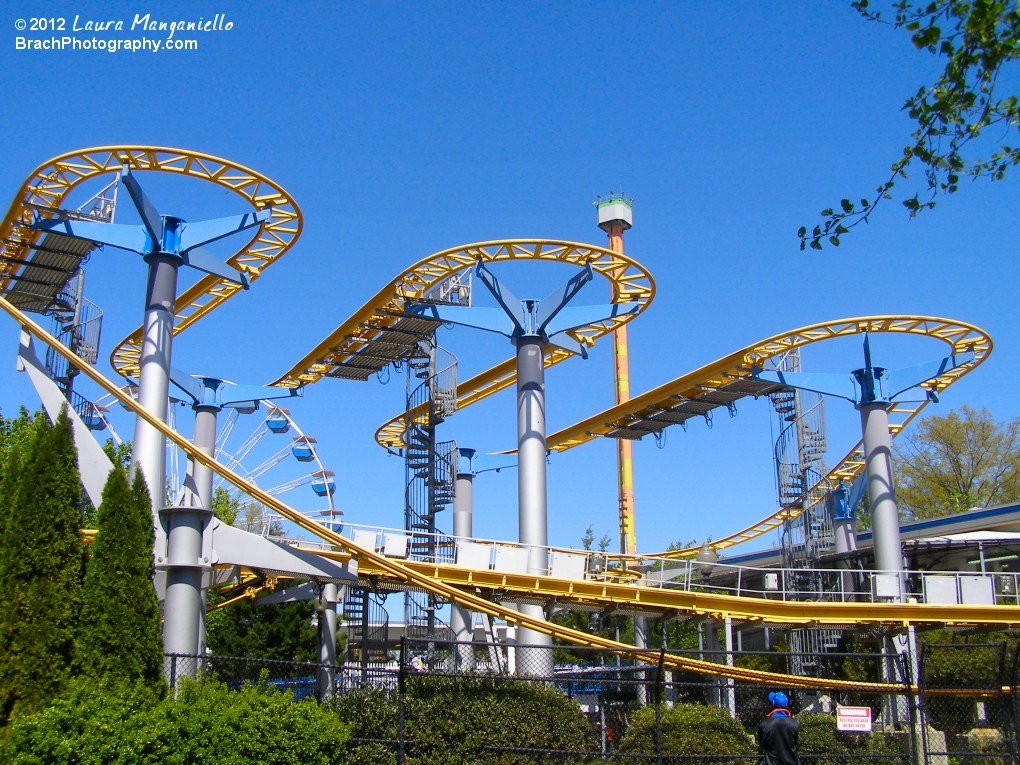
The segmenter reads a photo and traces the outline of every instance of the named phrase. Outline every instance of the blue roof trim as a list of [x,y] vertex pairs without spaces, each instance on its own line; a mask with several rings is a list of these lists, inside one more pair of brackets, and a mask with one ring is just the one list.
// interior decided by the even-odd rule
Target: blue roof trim
[[[1020,511],[1020,502],[991,508],[984,508],[946,516],[907,523],[901,525],[901,534],[905,532],[916,532],[931,529],[946,528],[976,520],[986,520]],[[858,540],[872,539],[872,531],[858,533]]]
[[[1002,516],[1020,513],[1020,502],[988,508],[982,508],[937,518],[905,523],[901,525],[901,534],[921,532],[927,530],[941,529],[949,530],[954,526],[978,520],[989,520]],[[781,548],[771,548],[741,555],[721,557],[719,563],[731,565],[746,565],[762,559],[781,557]],[[857,534],[857,541],[872,540],[872,531],[862,531]]]

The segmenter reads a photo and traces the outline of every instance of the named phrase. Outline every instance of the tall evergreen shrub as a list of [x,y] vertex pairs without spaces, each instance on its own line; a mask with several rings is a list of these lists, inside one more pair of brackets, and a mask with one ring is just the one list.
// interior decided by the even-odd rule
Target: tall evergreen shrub
[[83,675],[104,679],[117,679],[158,684],[161,680],[162,647],[160,637],[160,613],[152,581],[154,536],[149,495],[140,470],[135,472],[134,484],[129,487],[126,469],[117,463],[109,475],[97,516],[97,531],[84,588],[84,596],[76,655],[76,666]]
[[80,508],[81,487],[70,420],[63,412],[53,427],[41,429],[29,453],[23,456],[16,488],[5,490],[8,497],[4,532],[0,544],[0,724],[5,724],[11,716],[33,712],[49,704],[70,677],[81,596],[83,558],[80,540]]

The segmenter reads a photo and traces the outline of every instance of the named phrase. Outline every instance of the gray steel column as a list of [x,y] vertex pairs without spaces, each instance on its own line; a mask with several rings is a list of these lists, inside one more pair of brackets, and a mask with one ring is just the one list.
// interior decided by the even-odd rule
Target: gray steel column
[[[166,421],[177,280],[178,260],[172,256],[156,255],[147,258],[148,274],[138,390],[138,403],[160,420]],[[142,470],[151,496],[154,518],[158,514],[164,503],[165,491],[164,465],[165,455],[165,437],[141,418],[136,418],[131,461]]]
[[[633,638],[635,647],[641,649],[647,649],[647,635],[648,621],[646,616],[634,616],[632,619]],[[637,687],[637,701],[640,706],[646,706],[648,702],[648,686],[641,682]],[[646,672],[641,673],[643,679],[648,680],[652,673]]]
[[[734,654],[732,620],[730,616],[726,616],[724,620],[725,645],[726,655],[726,665],[730,667],[734,666]],[[725,682],[726,686],[726,704],[727,710],[732,717],[736,720],[737,715],[735,693],[735,681],[731,678],[726,678]]]
[[[832,521],[836,553],[844,553],[857,550],[856,525],[856,519],[851,517]],[[851,568],[848,560],[841,560],[836,567],[843,570],[840,575],[842,595],[847,602],[856,601],[855,588],[855,574],[847,569]]]
[[[543,340],[536,336],[524,336],[517,339],[517,423],[518,445],[519,535],[520,544],[529,548],[528,574],[548,575],[547,524],[545,408]],[[517,638],[517,668],[519,674],[552,676],[553,666],[550,636],[521,626]],[[546,620],[543,606],[521,604],[518,610],[534,618]],[[543,646],[539,650],[525,646]]]
[[843,553],[853,551],[857,549],[856,527],[856,521],[852,518],[846,519],[832,520],[836,553]]
[[[168,530],[167,559],[157,558],[157,565],[166,568],[167,578],[163,634],[164,652],[174,654],[197,655],[201,613],[204,609],[201,596],[203,570],[209,566],[209,561],[203,558],[203,529],[211,514],[208,509],[191,507],[165,507],[162,513]],[[186,661],[178,666],[177,676],[193,676],[196,663]]]
[[337,630],[337,620],[336,605],[338,601],[338,587],[336,583],[328,582],[322,585],[320,600],[318,604],[318,631],[319,647],[318,662],[320,666],[318,674],[318,693],[320,700],[325,700],[334,696],[334,685],[336,657],[335,653]]
[[[212,470],[190,458],[187,463],[184,504],[191,507],[212,511]],[[212,457],[214,453],[216,432],[217,407],[195,407],[195,423],[193,439],[194,446],[204,453]],[[196,653],[204,656],[206,645],[206,595],[200,584],[200,591],[198,597],[198,632]],[[192,522],[183,516],[178,519],[171,510],[171,517],[176,522]],[[205,531],[202,525],[198,533]]]
[[[218,408],[209,406],[200,406],[195,408],[195,421],[193,441],[194,445],[197,449],[210,457],[214,457],[217,423]],[[213,470],[195,461],[192,466],[194,489],[197,494],[196,498],[202,507],[212,510],[213,480]]]
[[881,571],[898,572],[903,571],[903,559],[898,511],[895,498],[891,458],[891,440],[888,423],[888,403],[875,402],[858,405],[861,418],[867,478],[867,483],[873,532],[873,540],[876,568]]
[[[457,473],[453,506],[453,535],[456,540],[469,540],[473,534],[473,473]],[[450,624],[454,639],[459,643],[470,643],[473,639],[473,624],[474,620],[472,612],[454,603],[451,607]],[[467,645],[458,645],[456,652],[457,670],[466,670],[474,667],[472,647]]]

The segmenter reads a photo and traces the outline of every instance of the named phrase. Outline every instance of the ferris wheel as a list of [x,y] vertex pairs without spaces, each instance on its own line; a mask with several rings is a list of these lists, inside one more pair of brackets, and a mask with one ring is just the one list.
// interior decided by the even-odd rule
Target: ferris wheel
[[[340,518],[343,514],[335,505],[333,497],[336,486],[334,471],[326,469],[318,454],[315,438],[305,433],[287,409],[264,399],[256,409],[264,410],[265,414],[251,432],[235,447],[231,438],[241,423],[257,411],[252,409],[231,409],[217,434],[215,455],[217,460],[250,482],[260,486],[270,495],[278,496],[306,487],[326,504],[326,508],[304,512],[313,520],[334,531],[342,530]],[[245,499],[241,492],[219,478],[213,488],[223,488],[249,511],[243,521],[246,530],[266,536],[280,536],[283,519],[272,514],[260,504]],[[287,465],[292,460],[302,467],[295,471],[296,464]]]
[[[215,459],[271,495],[278,496],[306,487],[325,504],[324,508],[304,512],[312,520],[337,533],[342,530],[341,511],[334,503],[335,473],[325,467],[318,454],[315,438],[305,433],[288,410],[268,400],[260,400],[254,408],[230,408],[217,434]],[[220,478],[214,482],[214,488],[223,488],[246,512],[240,523],[247,530],[265,536],[283,535],[283,519],[271,513],[259,503],[246,499],[243,494]],[[167,503],[175,503],[180,497],[184,482],[184,461],[178,449],[169,443],[166,457]],[[91,430],[106,431],[117,446],[123,443],[108,415],[113,402],[111,395],[97,400],[85,415],[93,417],[85,422]],[[171,396],[167,412],[167,424],[177,431],[177,404],[184,403]],[[256,419],[254,428],[235,447],[233,436],[252,422],[249,418],[258,411],[265,415]],[[123,389],[133,397],[137,388],[128,383]]]

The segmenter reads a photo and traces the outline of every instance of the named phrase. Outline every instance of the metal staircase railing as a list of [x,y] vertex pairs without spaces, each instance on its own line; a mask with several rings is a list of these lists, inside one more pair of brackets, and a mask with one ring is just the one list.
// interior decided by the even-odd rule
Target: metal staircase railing
[[361,666],[366,671],[369,664],[388,662],[389,656],[389,617],[384,605],[384,597],[376,594],[365,588],[349,587],[343,603],[343,623],[347,631],[347,640],[345,652],[345,663]]
[[[781,427],[774,449],[778,495],[781,507],[801,511],[785,523],[782,532],[783,566],[790,568],[812,568],[818,556],[832,548],[834,542],[831,524],[825,510],[825,503],[811,491],[824,474],[827,445],[823,398],[820,394],[797,390],[785,390],[769,395]],[[779,358],[774,368],[794,372],[801,372],[801,361],[798,349]]]
[[[419,343],[420,355],[407,360],[407,390],[404,440],[405,474],[405,525],[409,538],[408,557],[413,560],[434,560],[436,552],[436,515],[453,502],[456,474],[456,443],[452,441],[437,441],[435,428],[456,411],[457,358],[433,342]],[[445,601],[423,593],[409,592],[405,594],[405,629],[408,636],[431,639],[445,626],[435,615]]]

